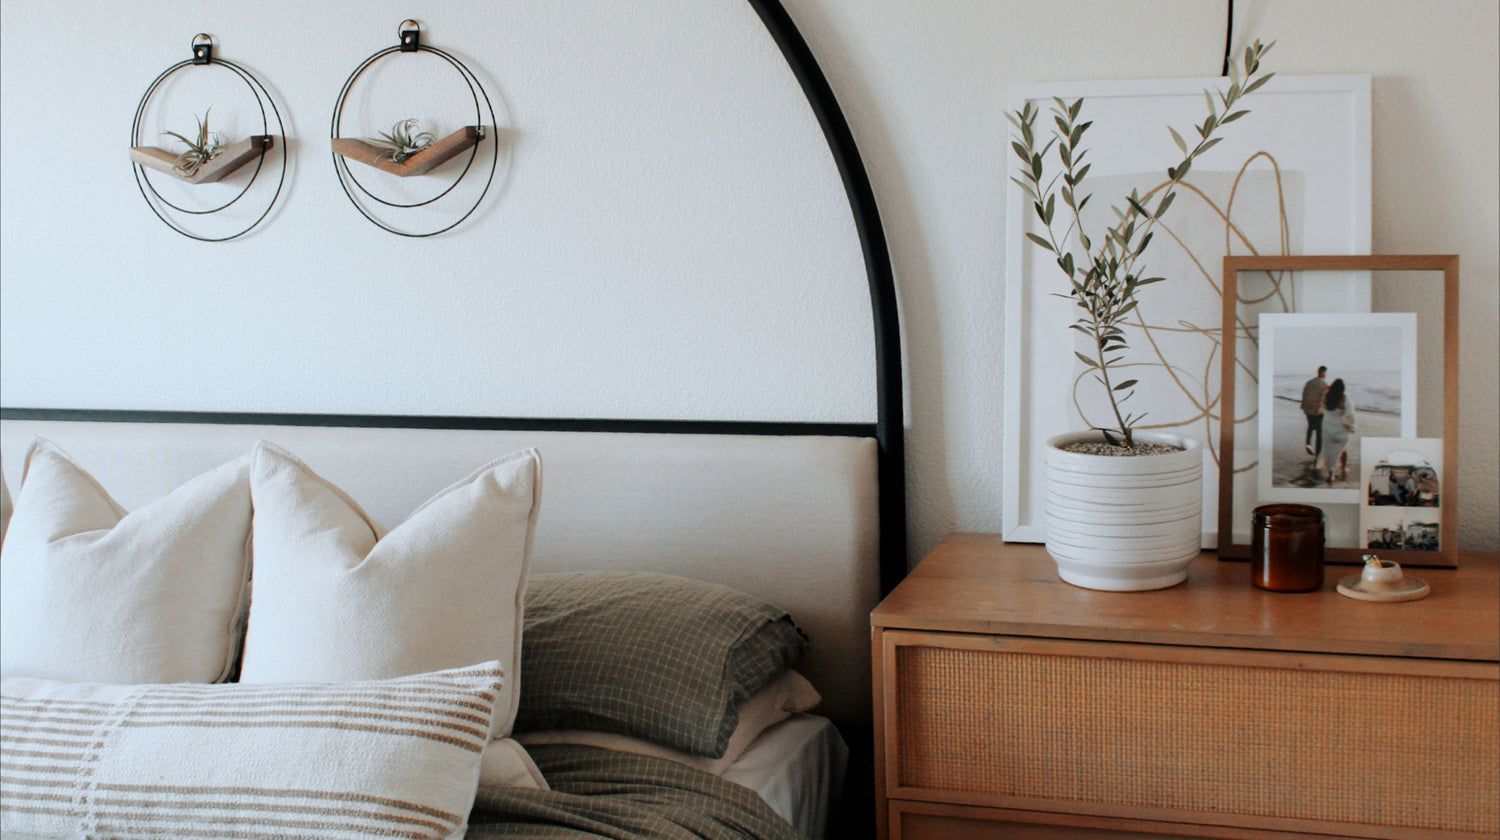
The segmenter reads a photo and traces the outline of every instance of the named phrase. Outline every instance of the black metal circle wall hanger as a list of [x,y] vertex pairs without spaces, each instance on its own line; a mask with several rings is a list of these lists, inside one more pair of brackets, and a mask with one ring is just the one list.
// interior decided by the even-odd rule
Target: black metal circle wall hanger
[[[479,207],[493,182],[500,156],[494,131],[497,121],[493,106],[478,77],[458,59],[449,53],[421,42],[419,23],[408,18],[398,26],[398,43],[375,53],[359,64],[343,85],[333,111],[330,133],[334,164],[341,188],[357,210],[375,225],[393,234],[417,238],[433,236],[453,229],[467,219]],[[403,154],[362,140],[340,137],[344,109],[351,91],[361,76],[377,63],[393,55],[419,52],[432,54],[454,68],[467,86],[474,109],[474,123]],[[492,140],[489,171],[478,195],[455,220],[434,230],[413,232],[396,228],[379,218],[363,199],[400,212],[433,205],[448,196],[470,174],[486,136]],[[470,153],[461,173],[434,195],[425,199],[405,202],[380,197],[358,180],[347,162],[352,160],[399,177],[423,175],[465,151]]]
[[[136,182],[149,208],[167,226],[183,236],[204,242],[220,242],[234,239],[250,231],[268,216],[284,187],[287,165],[284,123],[269,92],[248,70],[233,62],[214,56],[212,37],[200,32],[191,41],[192,57],[172,65],[155,78],[139,102],[132,125],[131,158]],[[149,104],[165,82],[180,71],[197,66],[222,68],[231,72],[250,91],[260,112],[261,133],[229,145],[204,148],[201,155],[177,154],[142,142],[141,129]],[[264,208],[247,226],[227,235],[212,235],[193,231],[185,222],[192,218],[217,214],[236,204],[250,192],[266,165],[267,155],[274,149],[280,151],[280,170],[276,186]],[[253,161],[255,167],[249,179],[235,195],[217,206],[205,209],[193,209],[176,204],[163,196],[147,172],[152,170],[190,184],[205,184],[219,182]],[[209,139],[206,114],[200,125],[200,142]]]

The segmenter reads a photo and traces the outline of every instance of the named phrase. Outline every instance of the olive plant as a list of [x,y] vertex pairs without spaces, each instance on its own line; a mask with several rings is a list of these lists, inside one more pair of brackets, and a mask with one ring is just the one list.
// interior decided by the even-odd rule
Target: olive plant
[[[1125,199],[1125,207],[1113,206],[1116,222],[1095,239],[1084,230],[1082,211],[1092,196],[1081,191],[1090,166],[1082,142],[1093,121],[1080,122],[1084,100],[1065,101],[1055,97],[1051,109],[1054,124],[1044,146],[1037,148],[1038,108],[1031,102],[1006,116],[1019,132],[1011,147],[1022,163],[1013,181],[1025,191],[1046,235],[1027,231],[1028,239],[1052,254],[1069,281],[1070,290],[1061,297],[1071,297],[1081,314],[1069,328],[1086,336],[1091,353],[1074,352],[1105,391],[1117,425],[1111,428],[1095,427],[1112,446],[1133,446],[1133,429],[1146,414],[1133,414],[1122,407],[1133,394],[1137,379],[1117,380],[1115,368],[1128,353],[1124,319],[1137,309],[1139,290],[1165,278],[1140,276],[1136,265],[1152,239],[1152,228],[1172,204],[1178,187],[1196,159],[1220,142],[1218,129],[1247,115],[1249,110],[1237,108],[1242,98],[1264,85],[1274,74],[1261,72],[1261,60],[1274,44],[1263,45],[1258,40],[1244,51],[1243,68],[1230,61],[1230,87],[1222,92],[1204,90],[1208,115],[1196,128],[1197,138],[1191,146],[1175,128],[1167,128],[1184,157],[1167,171],[1168,184],[1151,208],[1135,189]],[[1055,148],[1061,170],[1046,179],[1047,155]],[[1076,252],[1069,243],[1069,236],[1076,234]],[[1058,215],[1058,196],[1065,210]]]

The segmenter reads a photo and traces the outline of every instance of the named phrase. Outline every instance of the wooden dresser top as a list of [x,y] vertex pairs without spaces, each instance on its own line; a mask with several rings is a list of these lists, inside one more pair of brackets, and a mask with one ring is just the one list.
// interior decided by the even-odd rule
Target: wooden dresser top
[[1376,604],[1347,598],[1333,590],[1339,578],[1359,572],[1359,566],[1327,565],[1323,588],[1309,593],[1272,593],[1252,587],[1248,561],[1221,561],[1209,551],[1192,564],[1187,581],[1171,588],[1147,592],[1113,593],[1077,588],[1058,579],[1053,562],[1042,545],[1004,543],[998,535],[963,533],[949,535],[872,613],[872,627],[885,628],[1214,647],[1500,662],[1500,555],[1492,552],[1462,552],[1457,569],[1406,569],[1407,574],[1430,583],[1431,595],[1419,601]]

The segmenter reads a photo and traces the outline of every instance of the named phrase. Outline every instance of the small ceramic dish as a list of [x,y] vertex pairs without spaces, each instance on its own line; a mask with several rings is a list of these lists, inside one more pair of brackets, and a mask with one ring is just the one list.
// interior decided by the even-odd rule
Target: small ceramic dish
[[1405,577],[1399,565],[1395,562],[1381,560],[1374,555],[1365,555],[1365,564],[1360,573],[1346,576],[1337,583],[1336,590],[1341,594],[1354,599],[1376,602],[1393,602],[1417,600],[1430,594],[1430,587],[1426,582],[1418,579]]

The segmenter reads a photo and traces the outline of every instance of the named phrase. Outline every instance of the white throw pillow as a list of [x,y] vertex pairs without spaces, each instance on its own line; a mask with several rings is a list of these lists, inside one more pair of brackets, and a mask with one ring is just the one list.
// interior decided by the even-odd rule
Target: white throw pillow
[[497,705],[493,735],[508,736],[516,714],[523,603],[541,487],[540,456],[531,448],[501,458],[435,495],[386,535],[340,490],[279,448],[262,442],[255,450],[251,471],[254,559],[252,595],[240,680],[245,683],[360,680],[388,678],[497,659],[509,674]]
[[501,737],[490,741],[482,757],[479,787],[481,791],[500,788],[527,788],[539,790],[549,790],[549,786],[537,765],[521,744],[514,738]]
[[797,713],[811,710],[821,702],[821,697],[812,684],[798,672],[789,669],[776,677],[738,707],[738,723],[729,740],[725,753],[719,758],[695,755],[650,741],[617,733],[588,730],[548,730],[523,733],[515,738],[524,746],[555,744],[577,744],[669,759],[720,777],[743,754],[763,731]]
[[200,476],[161,499],[127,514],[89,474],[51,443],[39,438],[31,448],[0,556],[0,674],[105,683],[217,682],[229,674],[238,649],[249,570],[248,546],[251,512],[247,456]]
[[208,837],[449,838],[462,836],[476,793],[480,763],[503,678],[498,662],[392,680],[334,684],[222,685],[105,685],[7,677],[0,684],[0,740],[7,756],[0,770],[0,835],[67,837]]

